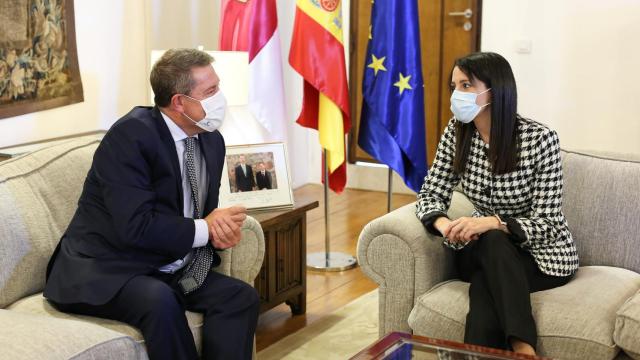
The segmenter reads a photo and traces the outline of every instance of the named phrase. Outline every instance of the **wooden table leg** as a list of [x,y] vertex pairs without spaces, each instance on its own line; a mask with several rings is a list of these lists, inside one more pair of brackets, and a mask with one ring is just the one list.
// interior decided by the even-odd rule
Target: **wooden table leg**
[[293,315],[301,315],[306,313],[306,294],[307,293],[303,292],[292,298],[288,299],[287,299],[285,303],[290,307]]

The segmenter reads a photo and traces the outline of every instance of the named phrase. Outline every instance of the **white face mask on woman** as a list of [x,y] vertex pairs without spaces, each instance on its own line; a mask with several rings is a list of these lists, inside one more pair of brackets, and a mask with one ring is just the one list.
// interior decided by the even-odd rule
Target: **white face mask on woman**
[[476,101],[478,96],[490,90],[490,88],[480,93],[465,92],[454,90],[451,96],[451,110],[454,115],[455,119],[463,123],[469,123],[475,119],[481,109],[491,104],[490,102],[481,106],[477,105]]
[[212,132],[218,129],[222,125],[225,115],[226,103],[227,105],[226,99],[220,90],[213,95],[203,100],[198,100],[183,94],[184,96],[200,103],[205,113],[204,118],[198,121],[194,120],[185,113],[182,113],[196,125],[205,131]]

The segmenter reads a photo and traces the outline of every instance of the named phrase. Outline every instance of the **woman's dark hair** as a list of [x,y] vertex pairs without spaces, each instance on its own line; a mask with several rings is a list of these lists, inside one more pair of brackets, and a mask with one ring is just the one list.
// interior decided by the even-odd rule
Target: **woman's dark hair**
[[[511,67],[505,58],[498,54],[490,52],[477,52],[455,60],[454,69],[456,65],[471,81],[475,79],[482,81],[490,90],[491,100],[491,118],[490,141],[488,156],[492,169],[493,174],[502,174],[514,171],[518,163],[518,144],[517,123],[519,116],[517,112],[517,92],[515,80]],[[474,122],[466,124],[457,121],[456,128],[456,148],[453,166],[455,173],[462,174],[465,170],[475,128]]]

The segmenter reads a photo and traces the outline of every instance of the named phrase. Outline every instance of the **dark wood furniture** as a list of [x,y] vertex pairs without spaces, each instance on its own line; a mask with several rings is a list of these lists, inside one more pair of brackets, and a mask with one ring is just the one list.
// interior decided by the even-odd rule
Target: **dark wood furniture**
[[437,339],[397,332],[391,332],[351,358],[353,360],[392,359],[430,358],[439,359],[467,359],[471,358],[480,360],[487,359],[508,359],[531,360],[541,360],[549,358],[538,357],[501,350]]
[[293,314],[297,315],[306,313],[306,212],[319,206],[318,201],[311,197],[298,195],[294,194],[295,201],[293,209],[264,212],[248,213],[261,223],[265,238],[265,258],[259,274],[254,283],[261,299],[260,314],[284,302],[290,306]]

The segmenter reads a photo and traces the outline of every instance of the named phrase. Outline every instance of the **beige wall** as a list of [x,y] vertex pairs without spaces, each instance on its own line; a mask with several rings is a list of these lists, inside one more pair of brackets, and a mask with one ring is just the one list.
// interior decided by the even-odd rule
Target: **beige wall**
[[146,55],[140,50],[145,48],[145,36],[144,27],[145,15],[143,2],[122,0],[99,1],[79,0],[75,2],[75,15],[78,58],[84,90],[85,102],[48,110],[0,120],[0,147],[99,129],[106,129],[119,117],[135,105],[141,104],[146,97],[145,77]]

